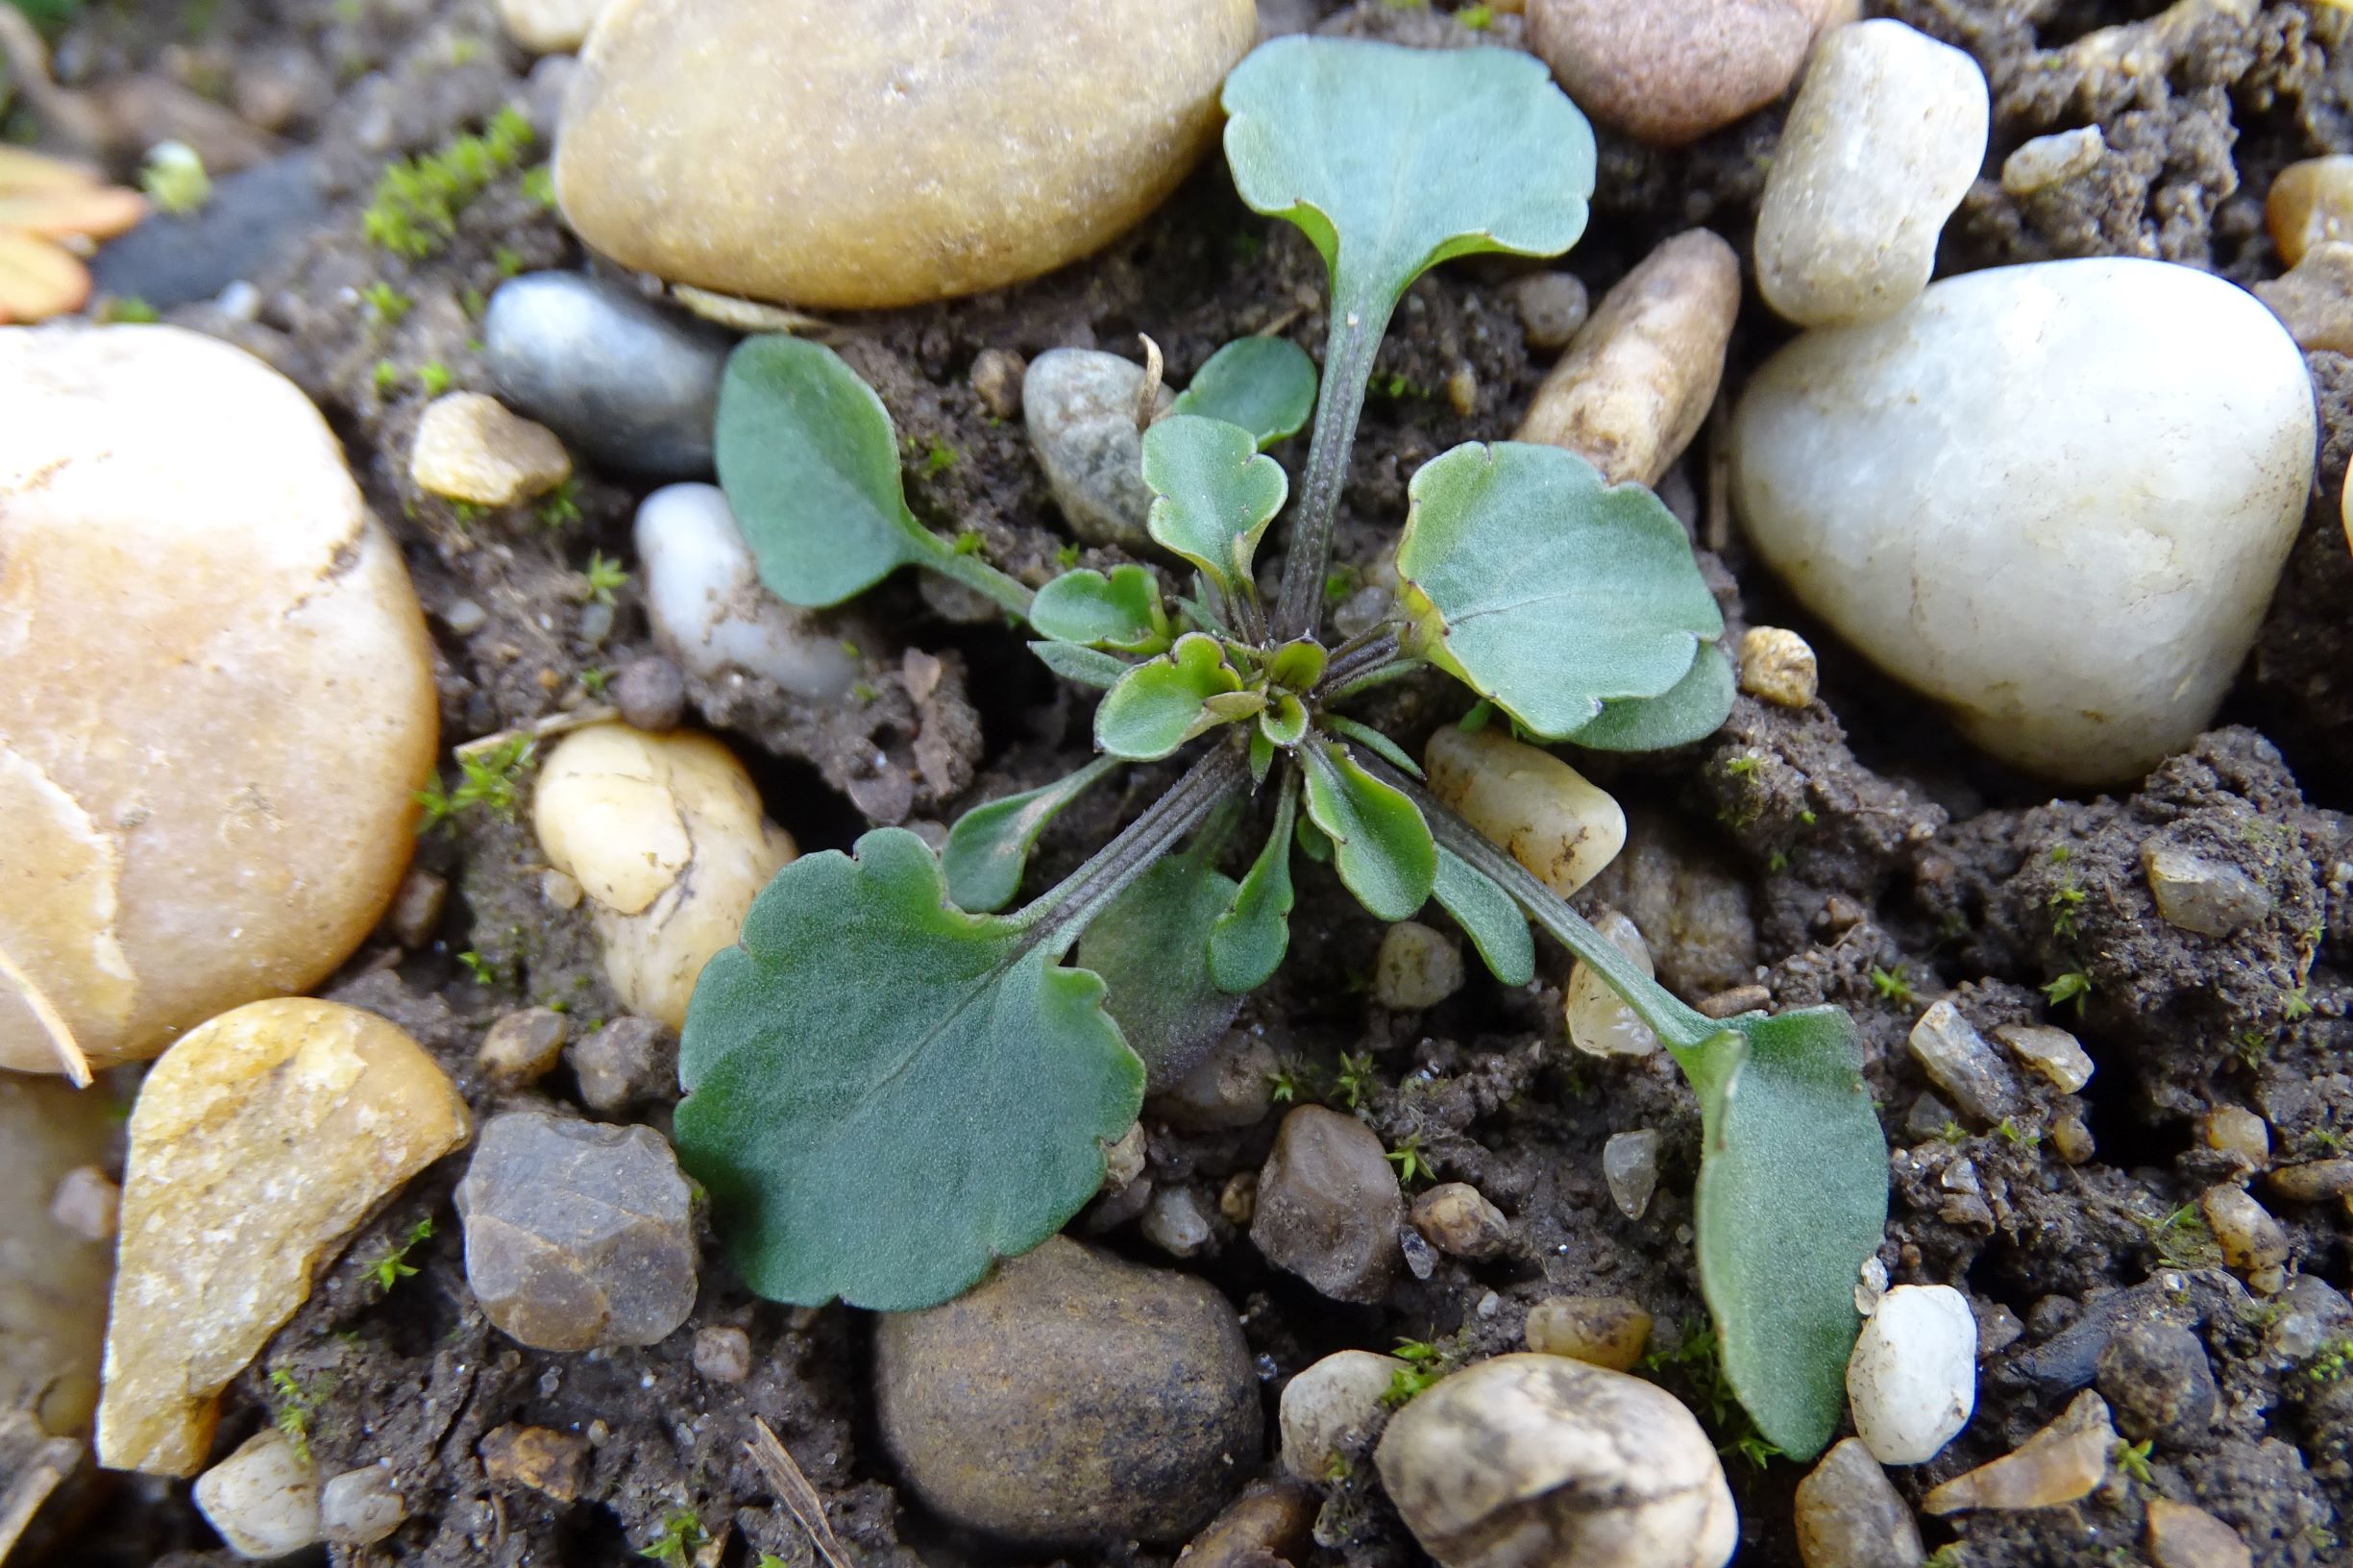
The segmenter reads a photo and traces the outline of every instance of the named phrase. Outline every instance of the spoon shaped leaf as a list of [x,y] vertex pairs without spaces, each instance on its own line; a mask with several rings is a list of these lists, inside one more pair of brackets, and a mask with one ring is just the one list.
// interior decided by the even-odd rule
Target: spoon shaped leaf
[[1017,894],[1029,855],[1046,823],[1118,763],[1105,756],[1054,783],[982,804],[965,813],[951,827],[941,854],[949,897],[958,907],[970,912],[994,912],[1010,904]]
[[1308,817],[1331,842],[1334,864],[1344,885],[1375,918],[1392,922],[1411,918],[1431,896],[1436,873],[1437,851],[1429,827],[1411,799],[1371,775],[1341,746],[1310,745],[1301,748]]
[[1200,415],[1248,429],[1262,451],[1302,429],[1312,410],[1318,379],[1312,358],[1295,344],[1281,337],[1248,337],[1227,344],[1213,355],[1170,406],[1170,415]]
[[1598,716],[1566,737],[1571,743],[1596,750],[1650,751],[1691,743],[1713,734],[1730,714],[1737,684],[1730,663],[1718,643],[1702,643],[1689,672],[1668,691],[1654,698],[1604,701]]
[[1278,463],[1262,453],[1249,431],[1218,420],[1174,413],[1156,422],[1142,438],[1141,475],[1156,496],[1147,517],[1147,529],[1158,543],[1190,563],[1229,594],[1251,582],[1251,564],[1256,546],[1287,496],[1287,479]]
[[1526,986],[1534,976],[1533,940],[1527,919],[1510,896],[1481,872],[1445,847],[1440,846],[1433,895],[1464,930],[1495,977],[1506,986]]
[[1027,1251],[1057,1231],[1100,1187],[1104,1143],[1122,1135],[1140,1108],[1144,1069],[1103,1007],[1104,986],[1095,975],[1065,967],[1017,921],[951,907],[938,860],[912,832],[883,828],[860,838],[853,857],[826,850],[787,866],[752,904],[740,945],[714,956],[699,980],[682,1036],[675,1139],[683,1166],[708,1189],[734,1264],[753,1290],[773,1301],[817,1306],[837,1297],[869,1310],[909,1311],[946,1301],[975,1282],[995,1259]]
[[1050,639],[1131,654],[1158,653],[1169,645],[1168,623],[1156,581],[1141,566],[1126,564],[1115,567],[1108,576],[1088,568],[1062,573],[1039,590],[1032,602],[1029,618],[1033,627]]
[[1208,950],[1209,973],[1218,988],[1233,993],[1248,992],[1271,978],[1287,951],[1288,919],[1294,900],[1290,863],[1296,797],[1296,773],[1287,770],[1280,790],[1275,824],[1226,910],[1213,921]]
[[1226,720],[1209,705],[1215,697],[1239,693],[1240,677],[1225,661],[1222,646],[1211,636],[1189,632],[1166,653],[1127,673],[1098,706],[1094,724],[1097,745],[1112,755],[1132,760],[1156,760],[1168,755],[1189,739]]
[[1456,448],[1422,467],[1409,485],[1410,508],[1395,559],[1422,653],[1508,712],[1526,730],[1550,739],[1570,736],[1598,718],[1604,701],[1660,697],[1690,673],[1701,642],[1720,635],[1723,623],[1679,522],[1649,490],[1633,485],[1607,486],[1590,463],[1561,449],[1519,443],[1469,444]]

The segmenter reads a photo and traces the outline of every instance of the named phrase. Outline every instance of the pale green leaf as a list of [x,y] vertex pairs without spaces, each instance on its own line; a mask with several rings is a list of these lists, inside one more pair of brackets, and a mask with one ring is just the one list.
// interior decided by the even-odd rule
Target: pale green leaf
[[1695,1047],[1675,1051],[1702,1100],[1703,1147],[1696,1201],[1696,1250],[1703,1291],[1719,1328],[1726,1377],[1763,1435],[1798,1461],[1809,1460],[1834,1434],[1845,1409],[1844,1377],[1860,1321],[1851,1298],[1860,1268],[1880,1245],[1887,1208],[1887,1149],[1862,1073],[1855,1027],[1843,1011],[1824,1006],[1774,1017],[1743,1015]]
[[1433,895],[1461,926],[1495,977],[1507,986],[1526,986],[1534,976],[1533,943],[1528,921],[1515,901],[1485,875],[1440,845]]
[[1155,579],[1142,566],[1126,564],[1115,567],[1108,576],[1090,568],[1065,572],[1047,582],[1034,597],[1029,616],[1032,626],[1047,638],[1129,654],[1154,654],[1170,646],[1168,623]]
[[1237,994],[1264,984],[1279,968],[1287,948],[1287,919],[1295,901],[1289,864],[1296,796],[1296,773],[1287,769],[1280,790],[1275,824],[1226,911],[1213,922],[1208,951],[1209,972],[1218,988]]
[[1264,712],[1260,715],[1260,729],[1264,738],[1274,746],[1286,747],[1297,745],[1307,732],[1309,722],[1307,709],[1299,698],[1288,691],[1278,691]]
[[1206,634],[1188,633],[1167,653],[1130,671],[1098,705],[1094,726],[1097,745],[1112,755],[1134,760],[1154,760],[1170,754],[1186,741],[1221,722],[1207,706],[1213,698],[1239,691],[1240,678],[1225,661],[1221,644]]
[[1533,735],[1559,739],[1593,722],[1605,701],[1659,697],[1691,672],[1699,645],[1721,634],[1722,615],[1701,576],[1679,523],[1651,492],[1637,485],[1607,486],[1590,463],[1559,448],[1516,443],[1460,446],[1423,466],[1410,483],[1411,507],[1396,556],[1406,607],[1416,623],[1417,650],[1492,700]]
[[1735,679],[1730,664],[1717,643],[1702,643],[1689,672],[1664,694],[1654,698],[1604,701],[1599,715],[1565,738],[1577,746],[1611,751],[1648,751],[1687,744],[1712,735],[1728,716],[1735,693]]
[[1408,776],[1418,780],[1424,777],[1424,770],[1411,756],[1387,736],[1370,726],[1341,715],[1325,713],[1320,722],[1334,735],[1356,742]]
[[1055,1233],[1101,1186],[1104,1143],[1121,1137],[1140,1108],[1144,1070],[1105,1010],[1098,977],[1058,965],[1051,943],[1034,943],[1017,921],[952,908],[937,859],[915,834],[883,828],[858,840],[855,859],[833,850],[804,856],[785,868],[752,904],[739,946],[718,953],[701,971],[682,1035],[674,1139],[682,1165],[707,1189],[732,1262],[751,1289],[772,1300],[814,1307],[835,1298],[876,1311],[913,1311],[949,1299],[976,1282],[996,1258],[1023,1253]]
[[1146,525],[1155,541],[1192,564],[1229,595],[1251,584],[1251,561],[1257,544],[1287,495],[1287,480],[1279,464],[1260,453],[1249,431],[1217,420],[1173,414],[1153,424],[1142,440],[1142,477],[1155,495]]
[[1064,642],[1033,641],[1027,645],[1031,651],[1055,674],[1079,683],[1104,690],[1112,689],[1136,667],[1109,653]]
[[1148,1091],[1163,1090],[1190,1072],[1236,1017],[1240,999],[1215,984],[1211,977],[1210,947],[1213,928],[1234,900],[1238,885],[1215,870],[1210,854],[1197,850],[1161,860],[1135,881],[1088,925],[1074,954],[1077,965],[1099,975],[1109,990],[1105,1005],[1146,1067]]
[[1403,794],[1367,773],[1343,747],[1317,745],[1301,748],[1308,817],[1331,840],[1335,866],[1344,885],[1375,918],[1391,922],[1410,919],[1431,896],[1436,870],[1436,847],[1420,811]]
[[1254,336],[1229,343],[1213,355],[1170,406],[1170,414],[1210,417],[1250,431],[1261,451],[1303,429],[1311,411],[1318,383],[1314,362],[1305,351],[1285,338]]
[[1117,765],[1117,758],[1100,758],[1057,782],[982,804],[965,813],[950,829],[941,856],[949,896],[958,907],[971,912],[993,912],[1003,908],[1017,896],[1027,860],[1042,828],[1078,796]]

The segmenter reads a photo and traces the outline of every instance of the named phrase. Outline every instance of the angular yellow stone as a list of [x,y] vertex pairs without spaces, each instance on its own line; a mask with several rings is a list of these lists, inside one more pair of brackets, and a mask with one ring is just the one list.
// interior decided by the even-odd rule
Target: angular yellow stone
[[1216,135],[1221,79],[1254,41],[1257,23],[1252,0],[913,0],[852,11],[795,0],[618,0],[599,19],[568,95],[554,160],[563,214],[589,244],[626,265],[709,290],[816,306],[860,308],[907,305],[992,288],[1039,275],[1095,250],[1148,212],[1183,179]]
[[[0,1418],[28,1408],[43,1433],[53,1435],[85,1434],[96,1399],[106,1301],[112,1262],[110,1247],[77,1235],[51,1215],[51,1200],[61,1181],[73,1169],[104,1161],[112,1139],[114,1100],[101,1090],[75,1090],[60,1080],[0,1073],[0,1191],[9,1195],[0,1208]],[[6,1538],[5,1511],[0,1509],[0,1541]]]
[[2105,1478],[2110,1455],[2118,1440],[2105,1401],[2086,1389],[2051,1423],[2013,1452],[1934,1487],[1922,1502],[1925,1512],[1939,1516],[1968,1509],[2020,1510],[2054,1507],[2085,1498]]
[[108,1467],[184,1477],[202,1467],[212,1433],[217,1395],[308,1296],[317,1265],[392,1191],[469,1136],[468,1111],[448,1077],[408,1035],[377,1016],[334,1003],[290,998],[251,1003],[190,1031],[156,1063],[133,1110],[116,1276],[98,1418],[99,1461]]
[[[335,968],[374,925],[401,882],[413,845],[414,792],[431,773],[438,712],[429,641],[396,544],[367,514],[333,434],[298,387],[250,355],[195,332],[161,326],[0,328],[0,947],[54,1005],[95,1065],[154,1056],[179,1033],[243,1002],[303,991]],[[0,982],[0,1067],[52,1073],[61,1065],[49,1034],[12,986]]]

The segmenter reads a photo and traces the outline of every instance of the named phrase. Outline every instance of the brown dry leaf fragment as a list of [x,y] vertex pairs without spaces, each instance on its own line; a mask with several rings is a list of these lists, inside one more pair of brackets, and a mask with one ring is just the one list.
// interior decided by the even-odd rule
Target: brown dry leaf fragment
[[855,1568],[824,1515],[821,1499],[811,1482],[764,1421],[754,1417],[755,1436],[745,1443],[746,1450],[788,1508],[807,1531],[817,1551],[830,1568]]

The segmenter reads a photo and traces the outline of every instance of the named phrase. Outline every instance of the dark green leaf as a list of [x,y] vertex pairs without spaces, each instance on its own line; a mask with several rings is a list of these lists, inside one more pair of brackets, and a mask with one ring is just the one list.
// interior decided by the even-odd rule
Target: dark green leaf
[[1155,423],[1143,435],[1142,476],[1156,497],[1146,520],[1152,538],[1190,563],[1230,595],[1250,590],[1252,556],[1258,542],[1287,495],[1287,480],[1276,461],[1259,453],[1250,432],[1217,420],[1172,414]]
[[1575,745],[1596,749],[1619,751],[1647,751],[1686,744],[1713,735],[1729,714],[1735,692],[1735,674],[1718,644],[1703,642],[1690,671],[1661,697],[1605,701],[1599,715],[1566,738]]
[[783,335],[760,335],[746,339],[730,354],[722,381],[715,431],[717,474],[766,587],[789,602],[809,607],[835,604],[872,585],[899,566],[928,559],[944,547],[917,523],[904,502],[895,437],[889,415],[873,391],[830,350],[817,343]]
[[1076,949],[1075,963],[1100,976],[1109,990],[1105,1005],[1146,1067],[1148,1091],[1162,1090],[1189,1073],[1233,1020],[1240,1000],[1212,981],[1210,964],[1212,930],[1235,897],[1238,884],[1214,870],[1211,856],[1197,851],[1163,859],[1142,874],[1090,923]]
[[1030,650],[1054,673],[1076,682],[1105,690],[1115,687],[1135,666],[1110,654],[1069,643],[1034,641],[1028,644]]
[[1335,866],[1344,885],[1376,919],[1394,922],[1411,918],[1431,896],[1436,870],[1436,847],[1420,811],[1404,795],[1368,774],[1342,747],[1310,746],[1298,752],[1304,766],[1307,814],[1332,842]]
[[1169,408],[1172,415],[1196,415],[1219,420],[1251,432],[1261,451],[1303,429],[1312,409],[1318,380],[1313,361],[1306,352],[1285,338],[1253,336],[1229,343],[1213,354]]
[[855,859],[828,850],[789,864],[752,904],[740,946],[718,953],[702,970],[682,1034],[675,1141],[684,1167],[708,1189],[733,1262],[750,1287],[770,1300],[814,1306],[834,1298],[877,1311],[913,1311],[949,1299],[975,1282],[996,1258],[1023,1253],[1056,1232],[1101,1186],[1104,1143],[1121,1137],[1140,1108],[1144,1071],[1102,1006],[1103,985],[1093,974],[1064,968],[1014,919],[963,913],[948,904],[938,860],[913,833],[883,828],[858,840]]
[[1169,647],[1168,624],[1156,581],[1142,566],[1128,564],[1115,567],[1108,576],[1090,568],[1061,573],[1035,595],[1029,616],[1032,625],[1049,639],[1131,654],[1154,654]]
[[1801,1462],[1815,1456],[1834,1433],[1845,1409],[1844,1374],[1860,1323],[1851,1298],[1860,1268],[1880,1243],[1886,1215],[1888,1172],[1886,1144],[1861,1074],[1862,1060],[1853,1024],[1842,1011],[1826,1006],[1772,1017],[1744,1015],[1695,1047],[1675,1052],[1702,1099],[1703,1146],[1696,1203],[1697,1255],[1703,1290],[1720,1330],[1726,1377],[1765,1437]]
[[1294,904],[1289,862],[1296,794],[1295,774],[1287,770],[1281,788],[1275,823],[1228,909],[1213,923],[1208,953],[1210,975],[1220,989],[1238,994],[1255,989],[1273,976],[1287,949],[1287,918]]
[[965,813],[950,829],[941,856],[950,899],[960,908],[976,913],[1001,910],[1017,896],[1028,857],[1042,830],[1052,818],[1117,764],[1115,758],[1101,758],[1055,783],[986,803]]
[[1130,671],[1097,707],[1094,729],[1097,745],[1112,755],[1136,760],[1154,760],[1168,755],[1187,741],[1222,721],[1207,705],[1213,697],[1238,692],[1240,678],[1225,662],[1221,644],[1205,634],[1191,633],[1180,638],[1170,652]]
[[1294,837],[1299,851],[1316,865],[1330,865],[1334,858],[1334,848],[1331,839],[1306,816],[1297,817],[1294,826]]
[[1441,845],[1433,894],[1464,930],[1496,978],[1507,986],[1526,986],[1534,976],[1533,942],[1527,919],[1511,897],[1478,870]]
[[1458,446],[1423,467],[1410,483],[1411,509],[1397,550],[1397,565],[1422,653],[1494,701],[1535,736],[1559,739],[1593,722],[1605,700],[1659,697],[1690,673],[1700,643],[1721,634],[1723,622],[1678,521],[1651,492],[1637,485],[1606,486],[1591,464],[1560,448],[1514,443]]
[[1229,117],[1223,139],[1237,186],[1254,210],[1287,219],[1305,231],[1332,268],[1336,309],[1370,307],[1383,315],[1419,273],[1450,257],[1484,251],[1545,257],[1566,251],[1584,230],[1595,167],[1594,140],[1586,121],[1533,57],[1506,49],[1416,50],[1380,42],[1293,36],[1261,45],[1228,76],[1221,96]]

